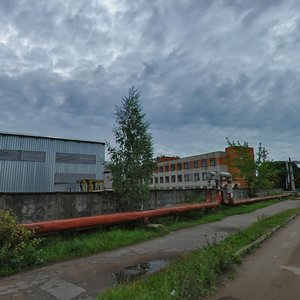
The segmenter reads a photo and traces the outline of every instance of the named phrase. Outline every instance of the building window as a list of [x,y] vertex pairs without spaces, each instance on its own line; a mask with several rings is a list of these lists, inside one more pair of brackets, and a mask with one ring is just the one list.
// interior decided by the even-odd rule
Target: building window
[[176,182],[176,176],[174,175],[171,176],[171,181],[172,183]]
[[185,170],[189,169],[189,162],[184,162],[184,168]]
[[164,183],[164,179],[161,175],[160,179],[160,183]]
[[96,155],[83,154],[65,153],[56,153],[56,163],[76,164],[96,164]]
[[165,176],[165,183],[169,183],[169,176]]
[[198,168],[199,166],[198,160],[195,160],[194,163],[194,168]]
[[202,180],[205,181],[208,179],[208,173],[207,172],[203,172],[202,175]]
[[200,178],[199,173],[194,173],[194,181],[200,181]]
[[55,173],[54,176],[54,183],[57,184],[75,183],[76,184],[78,180],[95,180],[96,176],[96,174],[86,174],[68,173]]
[[202,167],[207,167],[207,159],[202,159],[201,162]]
[[182,182],[182,175],[178,175],[177,178],[177,182]]
[[31,151],[20,151],[21,153],[21,159],[19,160],[24,161],[41,162],[45,162],[45,158],[46,154],[45,152]]
[[165,165],[165,172],[169,172],[169,165]]
[[0,152],[0,160],[16,161],[20,160],[19,151],[15,150],[7,150],[1,149]]
[[216,159],[214,158],[210,158],[210,166],[216,166]]
[[15,150],[0,150],[0,160],[19,161],[41,162],[45,162],[46,152],[35,151]]
[[154,181],[152,176],[150,179],[150,184],[153,184]]
[[190,174],[184,174],[184,181],[186,182],[190,181]]
[[155,177],[155,184],[158,184],[158,177]]
[[175,171],[175,164],[171,164],[171,171]]
[[182,170],[182,165],[183,164],[179,163],[177,165],[177,170],[180,171]]
[[163,166],[160,166],[159,168],[159,172],[162,173],[163,171]]

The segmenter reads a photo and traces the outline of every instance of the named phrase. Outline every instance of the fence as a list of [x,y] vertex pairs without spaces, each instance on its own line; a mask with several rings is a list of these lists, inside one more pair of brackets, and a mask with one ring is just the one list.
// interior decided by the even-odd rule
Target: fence
[[[76,193],[72,192],[64,193],[57,192],[51,193],[0,193],[0,209],[10,209],[17,217],[20,222],[24,223],[80,217],[113,213],[118,211],[118,197],[113,191],[105,191],[104,192],[86,193],[87,192]],[[150,191],[148,200],[145,204],[144,209],[150,209],[174,205],[187,202],[200,202],[205,200],[207,195],[207,190],[203,189],[187,189],[183,190],[155,190]],[[234,191],[234,199],[246,198],[248,194],[248,189],[239,189]],[[280,189],[274,190],[260,190],[258,195],[264,195],[272,193],[281,193]]]

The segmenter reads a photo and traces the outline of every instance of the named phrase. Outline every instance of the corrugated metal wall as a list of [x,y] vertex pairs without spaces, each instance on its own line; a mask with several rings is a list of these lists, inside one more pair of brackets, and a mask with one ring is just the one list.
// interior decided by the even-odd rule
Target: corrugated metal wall
[[[50,192],[59,190],[60,186],[55,184],[54,180],[55,174],[65,173],[76,174],[87,174],[89,178],[94,173],[96,179],[103,179],[104,169],[104,155],[105,147],[103,143],[67,140],[51,138],[9,134],[0,132],[0,150],[16,150],[39,151],[46,152],[45,158],[45,162],[0,160],[0,192]],[[96,155],[96,164],[56,163],[56,153],[68,153],[81,154]],[[61,185],[62,191],[66,189],[66,185]]]

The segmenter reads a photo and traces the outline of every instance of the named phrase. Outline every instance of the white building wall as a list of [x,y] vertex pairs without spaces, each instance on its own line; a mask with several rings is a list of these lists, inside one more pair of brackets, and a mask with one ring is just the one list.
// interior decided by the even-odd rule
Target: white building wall
[[[207,180],[205,180],[205,173],[214,171],[221,172],[228,172],[228,166],[223,164],[223,165],[210,166],[209,163],[211,158],[227,157],[226,156],[225,152],[218,151],[220,152],[215,152],[177,159],[164,162],[158,163],[158,172],[153,174],[153,180],[150,184],[150,188],[157,189],[164,189],[205,188],[207,185]],[[194,161],[198,161],[198,167],[194,167],[193,163],[192,164],[189,169],[184,169],[184,163],[189,163]],[[171,165],[176,165],[181,164],[183,170],[179,170],[171,171]],[[202,167],[201,163],[202,159],[207,161],[207,167]],[[164,169],[167,164],[169,166],[169,170],[167,173]],[[183,181],[179,182],[178,180],[178,175],[181,175]],[[199,179],[198,181],[194,174],[199,174]],[[188,175],[189,179],[187,182],[185,179],[185,175]],[[172,176],[175,176],[175,182],[172,182]],[[163,167],[163,172],[160,172],[160,167]],[[169,177],[169,182],[166,182],[166,177]],[[161,178],[163,178],[163,182],[161,182]]]

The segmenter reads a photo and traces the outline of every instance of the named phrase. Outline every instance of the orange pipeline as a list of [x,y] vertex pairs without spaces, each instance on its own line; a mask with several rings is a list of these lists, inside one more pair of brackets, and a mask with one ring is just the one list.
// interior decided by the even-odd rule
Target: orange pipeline
[[[117,213],[111,214],[94,216],[77,218],[56,220],[50,221],[46,221],[26,224],[22,224],[28,229],[34,230],[34,232],[38,234],[63,231],[74,229],[85,228],[97,226],[102,225],[106,225],[131,221],[142,219],[146,220],[150,218],[156,217],[160,217],[172,214],[206,208],[215,208],[219,206],[221,202],[221,198],[220,194],[217,194],[215,202],[206,202],[201,204],[187,205],[176,206],[174,207],[162,208],[151,210],[128,212]],[[212,198],[208,198],[209,201]]]
[[232,206],[242,205],[245,204],[249,204],[262,201],[274,199],[287,197],[291,195],[289,194],[283,194],[285,195],[280,195],[268,196],[260,197],[245,199],[239,199],[235,200],[231,198],[226,204],[228,205],[228,204]]
[[[107,225],[137,220],[147,220],[154,217],[160,217],[177,213],[198,210],[205,208],[213,209],[219,206],[222,200],[219,192],[216,193],[216,201],[212,202],[210,193],[206,202],[201,204],[186,205],[142,211],[125,212],[119,213],[86,217],[39,222],[26,224],[22,224],[28,229],[32,229],[37,234],[42,234],[70,230],[92,227],[102,225]],[[236,201],[232,200],[224,204],[235,205],[239,205],[277,198],[280,196],[273,196],[243,200]]]

